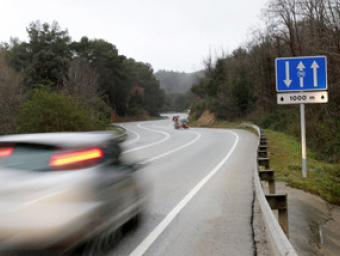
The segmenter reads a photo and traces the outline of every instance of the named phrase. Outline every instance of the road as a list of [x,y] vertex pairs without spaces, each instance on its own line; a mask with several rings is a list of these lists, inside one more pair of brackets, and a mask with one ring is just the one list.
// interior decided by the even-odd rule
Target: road
[[187,130],[175,130],[170,119],[166,120],[126,123],[122,125],[128,130],[128,139],[123,145],[123,157],[144,162],[147,166],[136,173],[146,186],[149,196],[145,207],[143,221],[137,229],[124,236],[108,255],[128,255],[132,256],[149,255],[238,255],[254,255],[253,232],[251,222],[252,218],[253,190],[252,176],[256,146],[256,137],[249,132],[242,130],[213,129],[191,128]]

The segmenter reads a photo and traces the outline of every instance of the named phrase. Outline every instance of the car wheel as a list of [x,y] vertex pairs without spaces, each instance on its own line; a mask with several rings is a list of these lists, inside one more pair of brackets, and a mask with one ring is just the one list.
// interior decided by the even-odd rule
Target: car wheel
[[137,213],[136,215],[132,217],[129,221],[126,222],[123,228],[125,232],[126,231],[129,232],[134,230],[138,228],[138,227],[142,221],[142,213]]
[[66,255],[68,256],[99,256],[106,255],[109,251],[113,249],[117,242],[121,237],[121,233],[122,233],[121,229],[117,229],[119,230],[111,231],[103,232],[103,233],[90,239],[79,246],[73,251],[70,253]]

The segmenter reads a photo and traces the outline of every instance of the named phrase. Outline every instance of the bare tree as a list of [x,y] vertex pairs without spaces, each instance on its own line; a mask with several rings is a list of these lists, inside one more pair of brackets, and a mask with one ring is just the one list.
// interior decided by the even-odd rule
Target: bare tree
[[302,47],[299,28],[298,24],[299,18],[298,4],[297,0],[273,0],[269,2],[266,12],[274,30],[278,37],[280,34],[282,37],[289,45],[291,53],[294,56],[302,53]]
[[98,76],[94,70],[87,61],[80,58],[76,58],[71,62],[68,73],[68,78],[65,83],[66,83],[65,89],[68,94],[86,101],[95,96],[97,96],[99,88],[98,83]]
[[88,110],[88,114],[96,116],[99,115],[105,117],[111,114],[111,108],[102,100],[100,96],[101,94],[98,83],[98,76],[95,70],[91,66],[89,62],[84,59],[80,58],[75,58],[70,64],[67,78],[64,83],[65,85],[64,92],[69,95],[76,99]]

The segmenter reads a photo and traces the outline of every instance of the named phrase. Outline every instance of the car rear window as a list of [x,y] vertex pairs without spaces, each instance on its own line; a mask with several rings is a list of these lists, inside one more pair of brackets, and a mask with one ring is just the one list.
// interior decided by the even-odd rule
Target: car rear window
[[[0,168],[36,171],[48,171],[57,169],[51,165],[51,159],[54,157],[67,152],[80,152],[83,150],[94,149],[97,147],[91,147],[68,149],[64,149],[59,147],[40,144],[20,143],[0,143]],[[104,155],[97,161],[83,161],[80,165],[72,166],[66,166],[58,169],[76,169],[89,167],[95,164],[106,162],[108,164],[119,164],[119,156],[121,151],[119,145],[113,141],[102,148]]]
[[9,155],[4,157],[0,157],[0,167],[8,169],[26,170],[41,171],[45,170],[49,170],[49,161],[52,154],[57,151],[57,148],[49,146],[42,145],[28,144],[4,144],[0,145],[0,149],[14,149]]

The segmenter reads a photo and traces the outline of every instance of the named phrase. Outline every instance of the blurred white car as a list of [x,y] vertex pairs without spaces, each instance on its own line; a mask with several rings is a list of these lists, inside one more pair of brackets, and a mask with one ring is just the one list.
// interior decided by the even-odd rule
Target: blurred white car
[[124,224],[135,219],[140,212],[143,199],[143,194],[134,176],[134,167],[121,161],[119,157],[121,150],[116,136],[108,132],[90,132],[88,133],[55,133],[16,135],[0,137],[0,250],[32,249],[37,250],[49,248],[57,248],[63,251],[89,240],[108,230],[114,231]]

